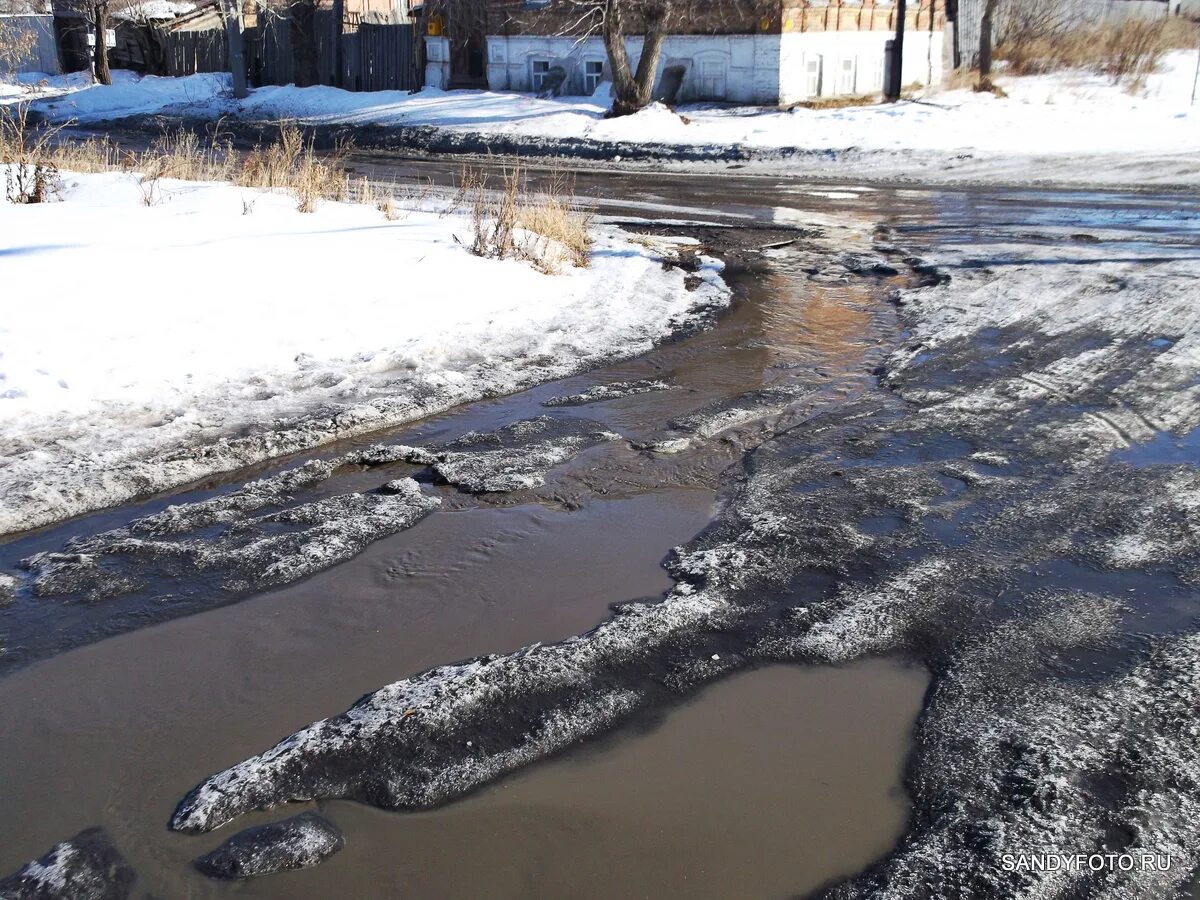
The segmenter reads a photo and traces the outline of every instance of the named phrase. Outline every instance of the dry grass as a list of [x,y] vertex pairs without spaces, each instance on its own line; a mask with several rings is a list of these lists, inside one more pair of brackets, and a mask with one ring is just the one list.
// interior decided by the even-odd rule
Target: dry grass
[[1174,18],[1155,21],[1129,20],[1120,23],[1035,34],[1008,36],[996,51],[996,58],[1007,62],[1009,71],[1018,75],[1038,74],[1069,69],[1079,69],[1105,75],[1132,90],[1141,89],[1148,75],[1158,70],[1165,52],[1196,41],[1196,25]]
[[29,122],[27,105],[19,104],[14,108],[0,109],[0,163],[5,164],[5,197],[8,202],[22,204],[47,202],[57,196],[60,185],[60,171],[51,149],[55,136],[52,130],[36,131]]
[[393,198],[388,194],[377,199],[375,203],[376,209],[383,214],[384,218],[388,221],[396,221],[399,217]]
[[301,129],[293,123],[283,123],[276,142],[256,148],[243,156],[232,180],[239,186],[262,189],[286,189],[297,197],[297,208],[302,212],[313,212],[321,199],[343,202],[351,199],[351,184],[344,167],[344,158],[349,149],[347,145],[341,145],[328,155],[318,157],[311,139],[306,140]]
[[[135,175],[144,206],[155,206],[164,200],[163,179],[228,182],[256,190],[284,190],[295,196],[299,212],[313,212],[322,200],[358,203],[376,208],[387,221],[398,220],[397,186],[380,190],[364,177],[351,179],[344,165],[347,146],[319,156],[298,125],[283,123],[277,140],[240,154],[227,142],[207,142],[187,131],[164,134],[145,151],[123,151],[104,138],[77,142],[60,138],[61,127],[36,127],[29,121],[27,104],[0,112],[0,163],[6,163],[6,199],[15,203],[46,202],[58,194],[61,170],[88,173],[122,171]],[[587,267],[592,243],[589,216],[579,209],[572,180],[562,173],[553,174],[547,187],[534,192],[520,163],[503,169],[495,189],[484,172],[463,168],[457,192],[443,214],[467,207],[472,224],[471,251],[482,257],[525,260],[548,275],[566,266]],[[405,192],[404,208],[420,209],[434,188],[431,181]],[[255,200],[243,200],[243,215],[253,214]]]
[[574,184],[562,173],[555,173],[545,189],[535,193],[530,189],[527,177],[519,162],[503,169],[499,185],[495,191],[490,190],[488,177],[482,172],[464,169],[452,208],[469,203],[472,223],[472,252],[479,256],[499,259],[512,258],[524,260],[546,274],[556,274],[565,265],[585,267],[589,264],[591,244],[590,217],[581,211],[574,195]]
[[240,154],[226,141],[207,142],[188,131],[165,132],[144,151],[123,151],[106,139],[94,138],[79,142],[60,138],[62,126],[37,127],[29,120],[27,103],[0,111],[0,162],[10,163],[8,200],[15,202],[37,202],[34,198],[49,199],[58,183],[58,171],[89,173],[117,171],[136,172],[146,205],[154,205],[161,198],[160,179],[231,182],[246,188],[287,191],[296,198],[298,210],[311,213],[322,200],[363,202],[376,205],[365,178],[366,196],[358,197],[343,164],[349,148],[341,145],[331,153],[318,155],[312,142],[296,124],[282,123],[277,140]]
[[833,110],[853,107],[874,105],[879,103],[880,97],[878,93],[871,94],[833,97],[802,101],[792,104],[789,108],[800,108],[814,110]]

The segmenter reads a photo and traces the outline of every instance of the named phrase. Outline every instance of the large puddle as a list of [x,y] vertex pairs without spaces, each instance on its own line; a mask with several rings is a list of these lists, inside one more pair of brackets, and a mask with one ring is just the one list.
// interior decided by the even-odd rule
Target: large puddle
[[882,661],[843,669],[774,668],[748,673],[714,686],[646,732],[621,733],[514,776],[444,810],[402,817],[347,803],[328,804],[326,813],[353,836],[353,846],[309,879],[263,880],[249,886],[246,896],[286,898],[301,890],[312,896],[404,896],[430,898],[626,897],[781,898],[811,891],[832,878],[848,875],[885,854],[902,831],[908,814],[901,783],[903,761],[926,683],[925,674]]
[[[597,448],[549,474],[541,502],[475,502],[442,487],[443,511],[308,580],[236,603],[205,598],[204,584],[187,599],[171,583],[133,598],[67,602],[27,597],[7,611],[9,647],[34,659],[0,680],[6,727],[0,735],[0,872],[10,871],[81,829],[102,825],[155,896],[497,896],[786,896],[848,874],[884,854],[902,831],[907,813],[900,780],[927,677],[884,661],[842,670],[765,669],[715,685],[687,704],[431,813],[396,815],[345,802],[325,810],[347,833],[347,849],[326,866],[230,888],[196,874],[189,863],[233,829],[197,839],[166,830],[172,808],[197,779],[403,675],[442,663],[582,633],[606,616],[610,604],[659,595],[671,587],[662,559],[710,523],[726,474],[758,436],[752,428],[736,440],[712,442],[677,456],[649,459],[620,444]],[[813,286],[786,256],[762,274],[737,276],[741,301],[717,326],[624,364],[511,397],[478,403],[399,431],[390,439],[425,444],[547,413],[541,401],[599,384],[669,375],[673,390],[553,413],[589,417],[635,441],[654,435],[671,418],[750,391],[800,384],[832,397],[860,392],[893,318],[877,284],[849,280]],[[162,499],[21,537],[0,550],[7,562],[161,507]],[[318,495],[372,488],[381,473],[347,471],[319,488]],[[175,495],[173,502],[204,498],[241,482],[233,477]]]
[[[581,634],[605,618],[611,604],[659,596],[673,586],[661,564],[673,547],[693,539],[714,518],[748,450],[791,422],[743,423],[669,457],[636,450],[672,420],[754,392],[799,391],[823,403],[850,400],[874,388],[871,371],[899,335],[883,278],[853,278],[796,249],[762,254],[760,269],[734,273],[740,303],[714,327],[623,364],[509,397],[477,403],[371,440],[426,444],[540,415],[587,417],[627,439],[592,448],[549,473],[540,493],[478,499],[432,483],[444,506],[414,527],[372,544],[352,560],[287,587],[244,599],[192,591],[186,602],[161,583],[133,597],[84,602],[22,596],[0,615],[11,666],[0,682],[0,873],[9,872],[80,830],[102,825],[154,897],[217,897],[788,897],[856,873],[892,849],[910,817],[901,783],[928,680],[924,672],[881,659],[842,668],[758,667],[709,686],[690,699],[428,813],[394,814],[339,800],[320,807],[347,834],[347,848],[318,868],[230,886],[199,876],[189,863],[239,828],[298,812],[255,813],[202,838],[169,832],[166,824],[177,802],[199,781],[398,678],[445,663]],[[1012,238],[1004,197],[895,191],[884,198],[867,193],[834,206],[928,236],[939,227],[1000,245]],[[693,200],[733,222],[804,224],[813,193],[790,187],[767,200],[732,199],[710,183]],[[157,498],[8,541],[0,547],[1,566],[166,505]],[[542,401],[603,384],[668,377],[673,389],[580,408],[543,409]],[[410,468],[340,472],[313,495],[372,489]],[[175,503],[226,492],[246,478],[245,472],[177,493]],[[1153,236],[1159,203],[1151,197],[1136,216],[1136,244]],[[1051,241],[1064,227],[1049,206],[1029,222]],[[669,206],[670,192],[647,189],[643,200]],[[607,187],[629,193],[622,178]]]

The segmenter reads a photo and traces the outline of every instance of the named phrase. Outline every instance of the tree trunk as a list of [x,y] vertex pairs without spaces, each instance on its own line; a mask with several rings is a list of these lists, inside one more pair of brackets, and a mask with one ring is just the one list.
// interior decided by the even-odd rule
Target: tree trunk
[[620,0],[606,0],[603,28],[603,38],[611,70],[614,98],[613,106],[609,113],[610,116],[624,115],[636,111],[633,107],[636,91],[632,70],[625,42]]
[[665,4],[647,14],[647,26],[637,70],[633,73],[625,42],[624,25],[621,8],[621,0],[606,0],[603,36],[612,74],[614,97],[613,106],[608,115],[614,117],[632,114],[646,107],[652,100],[668,19],[669,7]]
[[318,84],[316,33],[316,0],[300,0],[290,6],[290,28],[293,46],[294,68],[294,79],[297,87],[308,87]]
[[992,66],[993,34],[993,23],[996,0],[986,0],[980,26],[979,67],[981,83],[990,78]]
[[94,64],[94,76],[97,83],[104,85],[111,85],[112,81],[109,67],[107,42],[106,38],[109,22],[109,9],[107,0],[102,0],[94,4],[93,10],[94,16],[93,24],[96,34],[96,40],[93,54]]

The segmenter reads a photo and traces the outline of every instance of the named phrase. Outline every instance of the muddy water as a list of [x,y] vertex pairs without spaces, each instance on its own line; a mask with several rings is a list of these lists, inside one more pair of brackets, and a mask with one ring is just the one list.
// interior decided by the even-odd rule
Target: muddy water
[[[788,896],[857,870],[886,852],[903,830],[908,810],[900,787],[911,731],[927,681],[923,674],[886,661],[842,670],[775,669],[752,672],[714,687],[686,705],[487,789],[463,803],[422,815],[391,815],[344,802],[325,810],[347,834],[348,849],[321,868],[230,887],[192,872],[190,861],[225,838],[232,828],[199,838],[168,832],[165,824],[175,804],[198,779],[393,680],[441,663],[579,634],[604,618],[610,604],[659,595],[671,585],[660,564],[669,551],[705,528],[743,453],[766,434],[754,423],[685,453],[653,459],[623,443],[604,445],[553,472],[537,496],[479,500],[436,486],[445,507],[408,531],[377,543],[352,561],[295,585],[238,602],[201,597],[184,606],[167,583],[147,596],[86,603],[19,598],[2,620],[10,673],[0,680],[0,805],[0,872],[8,872],[82,829],[102,824],[153,896],[369,897],[556,896]],[[542,414],[588,417],[636,441],[706,404],[769,386],[804,386],[825,400],[871,389],[870,371],[896,332],[882,284],[857,280],[811,281],[806,258],[787,250],[767,255],[758,270],[731,275],[739,300],[715,327],[623,364],[510,397],[481,402],[370,440],[428,444]],[[168,502],[155,497],[0,545],[4,565],[75,536],[112,527]],[[545,410],[541,401],[601,384],[646,377],[669,377],[674,389],[580,408]],[[318,492],[371,489],[389,476],[378,471],[341,473]],[[227,490],[247,479],[243,473],[173,494],[170,502],[184,502]]]
[[[603,445],[552,473],[539,496],[480,501],[437,487],[445,507],[409,531],[380,542],[352,561],[288,588],[218,607],[215,600],[183,610],[157,596],[137,600],[118,617],[112,601],[71,605],[21,598],[0,619],[11,657],[27,654],[0,682],[0,874],[86,827],[103,825],[140,875],[143,889],[158,897],[453,897],[476,896],[785,897],[860,869],[889,850],[904,828],[907,810],[899,785],[926,678],[889,661],[837,670],[765,669],[715,685],[682,707],[500,782],[457,804],[429,813],[399,816],[340,801],[322,808],[348,835],[347,849],[317,869],[230,886],[203,879],[188,863],[227,837],[233,826],[199,838],[166,831],[173,805],[201,778],[264,748],[312,720],[341,711],[367,691],[433,665],[582,633],[604,617],[608,604],[660,594],[670,583],[660,565],[670,548],[699,533],[738,472],[730,468],[762,436],[749,425],[686,453],[653,460],[623,444]],[[761,268],[734,276],[740,302],[714,328],[620,365],[506,398],[477,403],[370,441],[434,442],[545,413],[541,401],[602,383],[670,376],[675,389],[552,414],[592,418],[634,440],[650,436],[672,418],[717,400],[765,387],[804,385],[826,401],[872,388],[868,374],[895,337],[895,320],[879,283],[810,279],[813,259],[787,248],[763,256]],[[846,213],[927,240],[976,243],[995,262],[1012,240],[1052,243],[1114,221],[1138,243],[1175,250],[1161,220],[1176,199],[1073,195],[846,190],[747,179],[743,182],[592,176],[585,189],[613,215],[703,219],[742,230],[803,225]],[[165,497],[72,522],[0,545],[0,565],[165,505]],[[377,472],[340,474],[321,491],[361,490],[387,479]],[[244,472],[172,496],[181,502],[232,488],[248,477]],[[240,819],[237,828],[290,815],[290,809]]]
[[498,898],[559,897],[783,897],[806,892],[868,864],[886,852],[907,817],[897,761],[904,756],[925,683],[924,674],[880,662],[840,670],[776,668],[752,672],[717,685],[646,732],[623,732],[492,786],[461,803],[430,813],[399,817],[346,802],[328,804],[327,814],[365,839],[309,879],[251,884],[246,896],[282,898],[299,889],[324,895],[453,898],[485,895]]

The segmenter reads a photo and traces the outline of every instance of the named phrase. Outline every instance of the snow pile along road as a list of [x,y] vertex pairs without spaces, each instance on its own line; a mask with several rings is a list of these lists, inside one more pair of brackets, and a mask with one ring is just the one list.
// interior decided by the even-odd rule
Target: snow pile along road
[[389,222],[372,207],[329,203],[310,216],[298,213],[292,197],[226,185],[160,181],[149,207],[141,185],[129,174],[69,176],[61,203],[0,207],[0,273],[9,299],[0,314],[0,533],[30,528],[289,452],[411,420],[482,396],[506,393],[640,352],[729,299],[715,260],[703,260],[698,282],[613,229],[599,229],[590,267],[547,276],[521,262],[478,259],[468,251],[470,226],[464,216],[415,211]]
[[173,80],[117,73],[112,87],[85,86],[50,78],[43,90],[52,96],[35,104],[37,111],[59,121],[73,119],[84,123],[154,113],[204,120],[222,119],[254,123],[294,120],[319,128],[365,127],[359,143],[474,152],[512,152],[611,159],[739,160],[772,169],[839,178],[1004,183],[1200,184],[1200,109],[1191,103],[1197,51],[1173,51],[1136,92],[1085,70],[998,79],[1006,97],[965,90],[927,91],[916,101],[821,110],[690,104],[673,111],[657,103],[633,116],[607,120],[603,97],[538,98],[513,92],[424,90],[353,93],[330,87],[258,87],[244,102],[231,100],[226,75],[197,75]]

